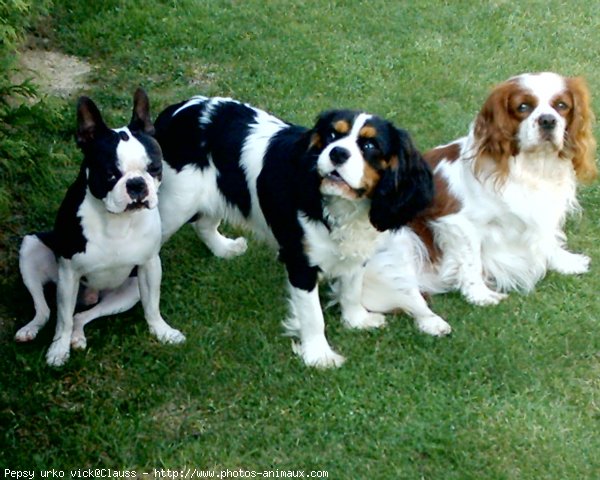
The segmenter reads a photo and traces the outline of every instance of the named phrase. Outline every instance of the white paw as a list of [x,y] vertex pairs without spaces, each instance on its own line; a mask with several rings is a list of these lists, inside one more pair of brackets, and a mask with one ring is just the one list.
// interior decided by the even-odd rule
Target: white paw
[[39,331],[39,327],[35,326],[31,326],[28,324],[18,330],[14,337],[16,342],[27,342],[31,341],[36,338]]
[[357,311],[350,315],[344,315],[342,319],[346,327],[354,329],[373,329],[385,326],[385,315],[378,313],[374,313],[363,309]]
[[345,358],[332,350],[324,338],[321,342],[320,340],[309,342],[306,345],[296,341],[292,341],[292,350],[301,357],[306,366],[320,368],[334,368],[339,367],[345,362]]
[[424,318],[416,319],[416,323],[417,327],[420,331],[429,335],[436,336],[445,336],[451,333],[451,326],[447,322],[437,315],[434,315],[429,317]]
[[71,347],[74,349],[80,350],[84,350],[87,346],[87,341],[84,333],[83,330],[79,331],[74,330],[71,337]]
[[167,325],[155,329],[151,327],[151,331],[157,338],[160,342],[168,344],[178,344],[183,343],[186,339],[185,335],[182,332]]
[[213,255],[223,258],[233,258],[241,255],[245,253],[247,249],[247,240],[243,237],[239,237],[235,239],[224,238],[223,242],[219,246],[213,250]]
[[50,347],[47,353],[46,357],[47,365],[55,367],[59,367],[65,364],[69,358],[70,351],[69,350],[69,345],[64,346],[61,342],[54,342]]
[[575,254],[565,251],[563,254],[556,258],[551,263],[551,268],[556,271],[563,274],[570,275],[583,274],[588,272],[589,270],[591,260],[588,256],[580,254]]
[[482,284],[480,285],[475,285],[470,287],[464,294],[468,302],[474,305],[481,306],[487,306],[496,305],[508,296],[507,294],[493,291],[486,286]]

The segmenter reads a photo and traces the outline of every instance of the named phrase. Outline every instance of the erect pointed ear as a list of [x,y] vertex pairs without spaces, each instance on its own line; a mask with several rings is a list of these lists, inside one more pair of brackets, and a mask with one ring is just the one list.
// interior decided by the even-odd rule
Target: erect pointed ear
[[375,188],[371,201],[370,220],[374,227],[381,231],[392,229],[398,229],[413,219],[419,212],[427,207],[433,199],[434,191],[433,176],[429,167],[413,144],[407,132],[390,125],[391,133],[394,140],[393,152],[396,152]]
[[138,87],[134,93],[133,104],[133,111],[131,120],[128,126],[130,130],[142,131],[150,135],[154,135],[155,131],[150,114],[150,104],[149,99],[146,93],[143,89]]
[[100,131],[108,129],[102,118],[99,110],[93,101],[89,97],[83,96],[79,98],[77,105],[77,127],[76,138],[78,146],[82,147],[87,143],[94,139]]

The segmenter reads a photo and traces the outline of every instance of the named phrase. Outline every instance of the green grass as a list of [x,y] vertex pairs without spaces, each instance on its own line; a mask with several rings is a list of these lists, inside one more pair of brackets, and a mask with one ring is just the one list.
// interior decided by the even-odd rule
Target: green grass
[[[149,335],[139,306],[128,313],[93,323],[87,328],[88,351],[74,353],[64,369],[49,369],[43,359],[53,333],[53,321],[32,344],[19,345],[11,341],[16,329],[32,317],[32,303],[19,278],[16,253],[21,235],[48,226],[80,160],[69,133],[74,123],[74,101],[52,101],[58,125],[40,125],[39,140],[52,153],[44,180],[35,182],[35,158],[14,201],[18,207],[8,220],[7,261],[0,283],[2,302],[0,306],[0,467],[17,469],[132,468],[149,471],[153,468],[328,470],[329,478],[434,479],[600,479],[600,388],[599,281],[600,188],[597,184],[580,191],[584,214],[568,224],[571,249],[593,256],[592,273],[578,278],[550,274],[530,296],[514,294],[495,308],[474,308],[454,293],[432,298],[433,309],[453,324],[453,336],[439,340],[419,334],[405,315],[390,316],[387,328],[369,333],[344,330],[335,307],[326,311],[327,333],[332,345],[349,359],[341,369],[330,371],[307,369],[291,352],[289,339],[282,337],[280,323],[286,314],[285,275],[273,252],[252,240],[247,254],[231,261],[215,260],[186,227],[163,248],[162,312],[169,322],[186,333],[188,342],[181,346],[163,346]],[[51,47],[87,59],[95,65],[87,93],[97,101],[111,126],[129,120],[132,91],[140,84],[148,90],[154,111],[194,94],[229,95],[264,108],[289,121],[310,124],[319,111],[333,107],[361,108],[383,115],[409,130],[422,150],[463,134],[493,84],[522,71],[550,70],[586,77],[594,93],[599,87],[597,8],[593,2],[457,2],[215,1],[120,1],[86,2],[57,0],[42,29],[50,34]]]

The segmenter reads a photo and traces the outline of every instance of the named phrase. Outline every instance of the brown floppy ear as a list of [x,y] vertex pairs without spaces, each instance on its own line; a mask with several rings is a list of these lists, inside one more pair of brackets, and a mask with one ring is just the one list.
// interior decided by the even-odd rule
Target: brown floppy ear
[[137,88],[134,94],[133,103],[134,101],[132,117],[128,127],[132,131],[136,130],[141,131],[150,135],[154,135],[155,131],[150,114],[150,104],[149,99],[145,91],[141,88]]
[[508,81],[495,87],[482,107],[475,121],[474,130],[476,143],[475,160],[475,172],[477,176],[482,172],[484,159],[492,159],[495,163],[495,172],[496,182],[502,183],[508,175],[508,159],[517,153],[516,134],[519,122],[511,116],[509,103],[511,94],[514,90],[514,82]]
[[567,127],[567,140],[566,149],[568,154],[572,155],[572,162],[576,173],[577,179],[583,182],[590,182],[596,178],[597,174],[597,166],[595,160],[595,154],[596,142],[592,130],[594,120],[594,116],[591,107],[591,102],[589,90],[584,79],[580,77],[567,78],[567,87],[573,97],[573,109],[570,120]]

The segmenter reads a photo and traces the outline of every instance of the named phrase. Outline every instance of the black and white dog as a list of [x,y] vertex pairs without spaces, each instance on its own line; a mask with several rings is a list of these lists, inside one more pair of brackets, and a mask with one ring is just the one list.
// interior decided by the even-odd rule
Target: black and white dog
[[[43,285],[51,281],[57,284],[57,323],[55,337],[46,357],[48,365],[59,366],[68,361],[71,342],[74,347],[84,348],[86,343],[82,328],[87,322],[101,315],[123,311],[134,305],[141,296],[145,316],[151,332],[164,342],[176,344],[185,340],[184,335],[164,322],[159,310],[161,271],[160,257],[161,233],[157,191],[162,176],[162,155],[160,147],[151,135],[155,131],[150,119],[148,96],[139,88],[135,93],[132,119],[127,127],[112,130],[106,126],[96,105],[87,97],[80,97],[77,108],[77,142],[84,156],[79,175],[69,189],[61,205],[52,231],[25,236],[20,249],[20,268],[24,282],[33,298],[36,312],[34,319],[17,332],[15,340],[23,342],[32,340],[49,319],[50,311],[44,295]],[[87,297],[100,296],[100,303],[91,309],[74,315],[79,288],[87,290]],[[137,269],[137,276],[131,274]]]
[[[319,273],[337,279],[343,322],[350,328],[372,328],[384,325],[384,315],[369,313],[360,303],[363,265],[373,252],[380,231],[402,227],[429,203],[434,193],[431,172],[405,131],[378,117],[364,113],[345,110],[324,112],[311,129],[289,124],[261,110],[228,98],[196,97],[163,110],[156,122],[156,137],[164,153],[163,176],[159,197],[163,243],[188,221],[215,256],[228,258],[244,253],[247,247],[245,238],[229,239],[217,232],[222,219],[247,227],[276,248],[288,272],[291,314],[284,324],[289,335],[300,339],[293,347],[307,365],[322,367],[340,366],[345,359],[333,351],[326,340],[318,290]],[[138,291],[131,289],[116,302],[108,305],[103,301],[87,312],[86,323],[94,318],[130,308],[139,298]]]
[[312,129],[289,124],[261,110],[227,98],[208,98],[199,96],[165,109],[156,120],[156,137],[162,148],[165,159],[159,204],[164,242],[185,223],[191,222],[198,235],[215,255],[225,257],[239,255],[246,250],[245,238],[229,239],[217,232],[222,219],[247,227],[277,248],[288,273],[291,313],[284,323],[288,334],[300,339],[293,347],[307,365],[322,367],[339,366],[345,359],[332,350],[325,337],[323,316],[318,293],[319,273],[339,280],[338,290],[343,323],[352,328],[371,328],[383,325],[385,317],[367,311],[360,303],[363,265],[373,252],[380,231],[402,227],[429,203],[433,193],[431,172],[405,131],[378,117],[365,113],[343,110],[322,113]]

